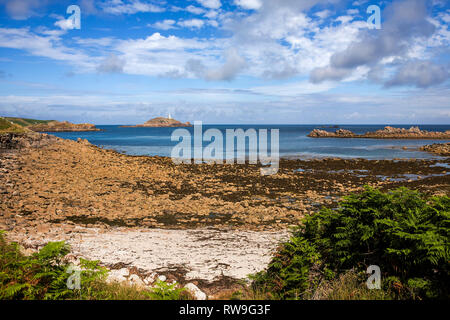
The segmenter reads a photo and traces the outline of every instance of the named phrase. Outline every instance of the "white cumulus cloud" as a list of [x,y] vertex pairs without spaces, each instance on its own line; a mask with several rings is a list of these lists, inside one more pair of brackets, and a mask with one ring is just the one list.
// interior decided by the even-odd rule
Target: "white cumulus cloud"
[[163,30],[175,29],[176,27],[175,28],[176,21],[171,19],[167,19],[165,20],[156,22],[156,23],[149,25],[148,26]]
[[198,19],[193,19],[189,20],[183,20],[178,22],[177,24],[180,26],[190,28],[198,28],[198,29],[203,27],[205,23],[204,20]]
[[245,9],[249,9],[256,10],[261,8],[262,4],[261,0],[235,0],[235,4]]
[[125,14],[135,14],[139,12],[161,12],[165,11],[165,9],[151,3],[146,2],[142,2],[138,0],[125,1],[119,0],[110,0],[100,4],[105,12],[116,15]]
[[221,7],[221,1],[219,0],[195,0],[204,7],[206,8],[213,9],[217,9]]

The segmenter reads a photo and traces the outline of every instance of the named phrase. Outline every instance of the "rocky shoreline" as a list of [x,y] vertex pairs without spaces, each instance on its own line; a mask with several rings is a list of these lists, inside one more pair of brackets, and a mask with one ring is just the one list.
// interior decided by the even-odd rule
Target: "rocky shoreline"
[[420,130],[419,127],[412,127],[408,129],[402,128],[395,128],[388,126],[384,128],[373,132],[367,132],[363,134],[356,134],[349,130],[343,129],[339,129],[334,132],[319,129],[315,129],[308,134],[307,137],[318,138],[360,138],[383,139],[450,139],[450,130],[443,132]]
[[281,159],[279,173],[271,176],[260,176],[259,165],[173,164],[170,158],[125,155],[97,147],[84,140],[70,141],[43,134],[0,135],[0,179],[4,182],[0,187],[0,230],[7,230],[7,236],[33,250],[52,240],[67,240],[72,246],[74,255],[101,260],[128,280],[135,273],[142,282],[153,274],[161,275],[179,282],[193,281],[211,297],[221,288],[229,287],[248,272],[255,272],[264,267],[280,239],[288,235],[289,227],[295,225],[306,215],[314,213],[322,206],[334,206],[340,197],[350,192],[360,190],[366,185],[387,189],[404,186],[432,194],[450,194],[449,172],[450,159],[416,160],[375,160],[330,158],[326,159],[300,160]]
[[28,148],[36,148],[41,147],[52,144],[60,140],[60,139],[52,135],[45,134],[41,133],[29,132],[24,132],[22,133],[0,133],[0,151],[11,151],[23,149]]

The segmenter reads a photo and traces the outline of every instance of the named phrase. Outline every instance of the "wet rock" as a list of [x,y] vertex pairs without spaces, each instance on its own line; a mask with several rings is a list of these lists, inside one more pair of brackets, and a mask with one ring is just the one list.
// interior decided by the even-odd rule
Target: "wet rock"
[[426,145],[420,148],[420,150],[433,153],[444,156],[450,156],[450,144],[448,141],[447,143]]

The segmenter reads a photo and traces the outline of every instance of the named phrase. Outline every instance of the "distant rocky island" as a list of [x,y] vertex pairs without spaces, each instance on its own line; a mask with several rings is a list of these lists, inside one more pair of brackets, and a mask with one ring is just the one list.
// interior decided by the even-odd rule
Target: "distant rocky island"
[[101,129],[96,128],[95,125],[87,123],[79,124],[74,124],[70,122],[66,121],[61,122],[53,120],[39,120],[23,118],[11,117],[0,117],[0,132],[25,132],[29,131],[40,132],[70,132],[93,131],[101,131]]
[[367,132],[363,134],[356,134],[349,130],[343,129],[339,129],[334,132],[319,129],[315,129],[308,134],[307,137],[318,138],[363,138],[386,139],[450,139],[450,130],[443,132],[420,130],[419,127],[410,127],[409,129],[401,128],[396,128],[389,126],[384,127],[386,128],[371,132]]
[[183,123],[170,117],[166,118],[164,117],[157,117],[148,121],[143,124],[130,126],[120,126],[123,127],[190,127],[192,126],[189,122]]

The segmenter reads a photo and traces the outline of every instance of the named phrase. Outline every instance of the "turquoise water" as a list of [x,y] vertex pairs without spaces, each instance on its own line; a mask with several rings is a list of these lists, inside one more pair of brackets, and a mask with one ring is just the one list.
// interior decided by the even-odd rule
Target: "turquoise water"
[[[402,147],[413,148],[427,144],[447,142],[449,140],[401,140],[379,139],[362,139],[310,138],[306,136],[309,132],[316,128],[332,131],[336,128],[322,128],[322,125],[203,125],[203,132],[210,128],[220,129],[224,137],[224,151],[225,149],[225,129],[235,129],[240,128],[245,130],[250,128],[259,129],[279,129],[279,145],[281,157],[296,158],[336,157],[349,158],[383,159],[404,158],[436,158],[436,156],[423,152],[412,150],[403,150]],[[118,125],[114,126],[96,126],[104,131],[98,132],[72,132],[50,133],[62,138],[75,140],[80,138],[89,140],[92,144],[132,155],[149,155],[170,156],[172,149],[178,142],[171,142],[171,134],[177,128],[122,128]],[[338,128],[348,129],[358,134],[381,129],[386,125],[343,125]],[[418,128],[430,131],[441,131],[450,130],[450,125],[422,125]],[[395,127],[409,128],[409,125],[401,125],[397,126],[391,125]],[[193,135],[194,128],[185,128]],[[204,147],[211,142],[203,142]],[[270,147],[270,134],[269,133],[268,143]]]

